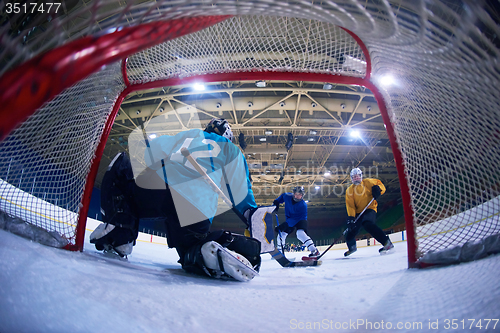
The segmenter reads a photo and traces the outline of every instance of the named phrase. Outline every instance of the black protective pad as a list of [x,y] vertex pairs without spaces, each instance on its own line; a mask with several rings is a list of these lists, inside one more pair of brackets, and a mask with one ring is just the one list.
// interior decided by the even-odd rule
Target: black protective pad
[[123,228],[127,228],[133,231],[137,238],[138,226],[137,210],[133,198],[133,191],[135,184],[131,164],[126,152],[122,152],[116,156],[108,168],[103,178],[101,189],[101,210],[103,214],[103,222],[111,224]]
[[200,243],[193,246],[185,252],[184,252],[180,261],[183,269],[187,272],[199,275],[205,275],[212,276],[208,269],[205,265],[201,251],[202,244],[204,243]]

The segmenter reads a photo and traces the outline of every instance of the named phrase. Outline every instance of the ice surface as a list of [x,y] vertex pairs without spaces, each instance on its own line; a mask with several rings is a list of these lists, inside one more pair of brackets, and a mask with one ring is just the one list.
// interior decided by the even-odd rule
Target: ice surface
[[[103,258],[86,239],[84,253],[76,253],[40,245],[0,229],[0,332],[254,332],[339,331],[346,332],[385,331],[389,322],[395,332],[430,332],[429,325],[437,322],[439,329],[434,331],[446,331],[446,320],[495,319],[500,317],[500,255],[495,255],[481,260],[444,267],[425,269],[407,269],[406,242],[395,243],[396,253],[383,256],[378,255],[378,246],[361,248],[349,258],[343,259],[343,250],[331,250],[322,258],[323,266],[300,268],[283,268],[264,253],[260,275],[249,282],[223,281],[189,275],[180,268],[176,252],[164,245],[138,242],[128,262]],[[299,257],[308,253],[287,253],[287,257]],[[490,330],[495,322],[490,322]]]

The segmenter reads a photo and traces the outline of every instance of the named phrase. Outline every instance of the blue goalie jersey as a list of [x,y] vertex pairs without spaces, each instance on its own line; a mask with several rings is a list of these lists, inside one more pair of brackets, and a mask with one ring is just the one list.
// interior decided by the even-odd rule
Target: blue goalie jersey
[[145,152],[145,161],[148,167],[154,169],[160,178],[164,180],[173,191],[173,197],[179,219],[182,226],[190,225],[200,221],[194,221],[189,218],[189,208],[177,205],[175,194],[179,194],[193,204],[207,218],[212,220],[216,213],[222,213],[224,209],[217,211],[218,205],[218,194],[213,190],[185,157],[181,153],[181,148],[187,148],[192,156],[207,173],[210,178],[216,183],[233,202],[237,210],[244,214],[245,209],[257,207],[251,187],[248,168],[245,158],[237,147],[224,137],[213,133],[208,133],[198,129],[192,129],[173,136],[161,136],[151,141],[150,146]]

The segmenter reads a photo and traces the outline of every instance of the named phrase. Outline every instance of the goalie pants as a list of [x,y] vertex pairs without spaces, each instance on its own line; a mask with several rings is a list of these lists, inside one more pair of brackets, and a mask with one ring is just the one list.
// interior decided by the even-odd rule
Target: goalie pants
[[[167,240],[168,246],[176,249],[181,259],[181,265],[186,251],[194,245],[206,238],[210,230],[211,222],[194,206],[186,199],[176,193],[159,177],[155,171],[147,168],[137,177],[134,196],[138,209],[140,219],[149,220],[158,220],[163,222],[167,236]],[[190,212],[194,222],[186,226],[182,227],[177,213],[177,209]]]
[[[165,227],[167,235],[167,240],[169,247],[174,247],[177,251],[180,257],[180,262],[182,266],[186,251],[192,247],[205,239],[209,233],[211,225],[210,219],[205,219],[199,222],[183,227],[181,227],[175,204],[172,197],[171,190],[167,187],[164,204],[168,208],[164,211],[166,212]],[[197,209],[185,199],[178,199],[182,196],[176,196],[176,203],[185,210],[187,206],[192,211]],[[179,200],[185,200],[180,205]]]
[[353,227],[348,228],[345,233],[345,237],[346,243],[349,249],[352,249],[356,244],[356,235],[358,234],[362,227],[381,244],[385,244],[389,238],[382,229],[375,224],[376,216],[376,212],[371,209],[367,209],[365,212]]

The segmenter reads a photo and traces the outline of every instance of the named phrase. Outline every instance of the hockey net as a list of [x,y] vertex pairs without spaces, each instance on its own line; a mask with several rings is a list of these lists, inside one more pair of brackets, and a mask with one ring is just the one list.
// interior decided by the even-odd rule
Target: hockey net
[[[475,2],[377,1],[347,1],[314,3],[302,1],[180,1],[128,1],[125,6],[109,1],[93,1],[36,15],[8,13],[8,4],[3,3],[0,25],[0,99],[1,103],[0,184],[0,210],[50,231],[56,231],[69,240],[71,249],[82,249],[87,211],[96,171],[108,133],[124,96],[136,90],[190,82],[199,77],[212,81],[272,79],[304,80],[362,85],[374,92],[386,126],[398,169],[405,213],[410,266],[428,255],[499,236],[500,176],[497,167],[500,163],[499,65],[500,31],[495,9]],[[390,73],[397,78],[397,84],[386,88],[376,79]]]

